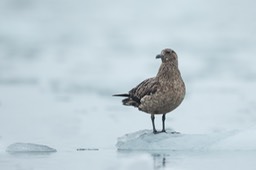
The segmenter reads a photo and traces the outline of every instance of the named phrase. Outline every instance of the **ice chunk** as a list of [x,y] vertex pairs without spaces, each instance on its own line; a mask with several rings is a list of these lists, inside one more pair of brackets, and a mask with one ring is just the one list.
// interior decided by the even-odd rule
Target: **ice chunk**
[[231,132],[220,133],[206,134],[184,134],[174,133],[169,128],[166,133],[153,134],[151,130],[143,130],[128,134],[125,135],[119,138],[118,137],[118,141],[116,145],[117,149],[122,150],[176,150],[180,151],[185,150],[206,150],[211,148],[209,147],[216,143],[233,135],[236,133],[235,131]]
[[256,150],[256,127],[250,127],[252,128],[247,128],[249,129],[239,131],[236,135],[230,136],[230,137],[220,141],[220,142],[214,144],[211,148],[217,150],[215,149],[222,150],[248,150]]
[[10,145],[9,145],[6,150],[8,152],[12,153],[29,152],[56,152],[57,150],[45,145],[42,145],[30,143],[15,143]]

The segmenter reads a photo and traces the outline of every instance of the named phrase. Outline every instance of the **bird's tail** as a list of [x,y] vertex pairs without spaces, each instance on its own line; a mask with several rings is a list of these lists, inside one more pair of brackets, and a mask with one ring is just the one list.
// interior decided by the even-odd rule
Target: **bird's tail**
[[133,99],[136,99],[132,97],[128,94],[115,94],[112,96],[123,97],[128,97],[122,100],[123,105],[130,106],[138,107],[140,103],[141,102],[137,101],[139,99],[135,100]]
[[112,96],[121,97],[129,97],[131,95],[127,94],[115,94]]
[[126,98],[122,100],[123,105],[127,106],[131,106],[138,107],[139,105],[139,103],[135,101],[131,98]]

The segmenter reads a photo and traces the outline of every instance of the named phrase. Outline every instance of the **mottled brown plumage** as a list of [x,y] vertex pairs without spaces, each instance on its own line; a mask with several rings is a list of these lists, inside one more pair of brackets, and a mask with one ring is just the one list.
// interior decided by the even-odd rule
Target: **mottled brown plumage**
[[165,114],[169,113],[180,105],[183,100],[185,96],[185,85],[182,79],[180,72],[178,68],[178,58],[176,53],[172,49],[167,48],[162,50],[161,54],[157,55],[156,58],[161,58],[162,63],[156,76],[152,78],[147,79],[142,82],[134,88],[130,90],[128,94],[118,94],[113,96],[117,96],[128,97],[122,100],[124,105],[137,107],[141,111],[151,114],[151,118],[153,127],[153,132],[157,133],[154,122],[155,114],[163,114],[162,119],[163,127],[162,132],[165,132]]

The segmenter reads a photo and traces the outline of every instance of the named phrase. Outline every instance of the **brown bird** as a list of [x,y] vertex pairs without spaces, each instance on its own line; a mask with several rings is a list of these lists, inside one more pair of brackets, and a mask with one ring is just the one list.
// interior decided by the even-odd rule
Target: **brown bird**
[[157,55],[156,58],[160,58],[162,61],[161,65],[156,76],[145,80],[138,85],[134,88],[130,90],[128,94],[116,94],[112,96],[127,97],[122,100],[123,104],[127,106],[133,106],[144,112],[151,114],[151,117],[153,129],[153,133],[158,133],[155,127],[155,115],[159,115],[162,114],[162,132],[166,132],[165,129],[165,124],[166,114],[170,112],[179,106],[183,100],[185,96],[186,89],[179,70],[178,67],[178,57],[176,53],[171,49],[167,48],[162,50],[161,54]]

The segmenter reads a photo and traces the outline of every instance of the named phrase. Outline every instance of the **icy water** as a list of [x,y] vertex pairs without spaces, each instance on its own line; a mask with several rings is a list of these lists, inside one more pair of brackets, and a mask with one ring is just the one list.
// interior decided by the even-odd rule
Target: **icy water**
[[[45,0],[0,0],[0,147],[0,170],[61,169],[170,169],[176,170],[187,169],[255,169],[256,145],[256,102],[255,98],[256,76],[255,58],[256,50],[256,25],[255,0],[211,0],[207,1],[197,0],[189,2],[164,0],[160,1],[123,1]],[[130,135],[145,130],[151,130],[150,116],[131,107],[123,107],[119,98],[113,98],[111,94],[126,92],[144,79],[155,75],[161,62],[154,57],[165,47],[173,48],[179,56],[179,66],[187,88],[186,98],[179,108],[167,116],[166,126],[186,135],[184,144],[175,145],[166,150],[166,141],[160,145],[154,144],[154,150],[117,150],[116,144],[120,138],[126,134]],[[16,153],[5,152],[8,146],[15,143],[30,143],[46,145],[58,151],[53,153],[30,152]],[[195,140],[198,134],[217,142],[211,149],[193,150],[172,150],[178,146],[186,149],[193,140],[199,145],[205,145],[204,140]],[[229,132],[237,132],[233,137],[228,135],[220,141],[211,134],[229,134]],[[156,116],[157,128],[161,128],[161,118]],[[133,143],[129,143],[129,147],[136,143],[142,138],[135,138]],[[152,140],[160,138],[156,135]],[[136,148],[143,148],[136,144]]]
[[165,152],[161,151],[151,152],[118,152],[111,150],[99,150],[101,151],[79,152],[60,152],[52,154],[32,154],[0,155],[1,161],[1,169],[55,169],[59,170],[64,169],[108,169],[106,170],[141,169],[158,170],[167,169],[192,169],[190,170],[205,169],[213,170],[220,169],[255,169],[255,152],[206,152]]

